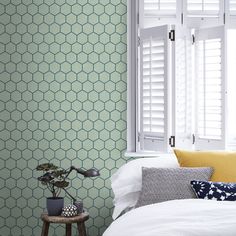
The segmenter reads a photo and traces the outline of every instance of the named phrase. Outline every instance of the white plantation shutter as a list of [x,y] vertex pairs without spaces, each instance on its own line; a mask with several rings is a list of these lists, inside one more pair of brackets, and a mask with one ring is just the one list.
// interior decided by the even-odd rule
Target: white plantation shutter
[[173,16],[173,18],[176,14],[176,0],[144,0],[143,5],[144,3],[144,17],[158,17],[165,16],[169,17]]
[[203,17],[212,16],[218,16],[220,12],[220,1],[223,1],[221,0],[187,0],[187,14],[190,16],[205,16]]
[[144,151],[150,150],[157,151],[167,151],[168,143],[168,75],[169,58],[168,54],[169,48],[168,43],[168,26],[162,26],[147,29],[141,29],[140,34],[140,149]]
[[224,12],[224,1],[222,0],[183,0],[183,7],[184,25],[190,28],[203,28],[210,27],[218,25],[223,25],[225,21]]
[[236,43],[235,45],[236,39],[236,29],[228,29],[227,32],[227,63],[227,101],[228,99],[227,106],[227,123],[226,121],[227,127],[227,131],[226,135],[227,139],[227,149],[230,150],[236,150],[236,105],[235,107],[236,95],[235,91],[236,85],[236,54]]
[[236,16],[236,0],[229,0],[229,15],[234,16]]
[[207,29],[203,29],[196,32],[196,59],[197,103],[196,116],[197,114],[196,125],[196,149],[225,149],[225,62],[225,47],[224,26]]
[[140,21],[140,26],[141,28],[145,28],[154,27],[167,24],[172,24],[180,23],[182,3],[181,1],[171,0],[140,0],[140,15],[139,13]]
[[175,27],[175,34],[176,38],[174,44],[173,63],[175,70],[173,70],[174,74],[175,82],[173,88],[173,93],[175,94],[173,103],[174,105],[174,114],[173,114],[175,134],[175,146],[178,148],[188,148],[188,149],[192,147],[192,42],[191,31],[182,27]]

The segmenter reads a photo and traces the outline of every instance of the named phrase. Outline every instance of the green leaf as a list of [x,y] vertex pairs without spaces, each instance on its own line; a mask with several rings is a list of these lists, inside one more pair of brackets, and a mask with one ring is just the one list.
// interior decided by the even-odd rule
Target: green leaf
[[45,174],[39,177],[38,178],[39,181],[44,182],[51,182],[54,178],[52,174],[53,173],[47,172]]
[[57,177],[61,177],[67,173],[65,170],[55,170],[57,171],[53,171],[53,173],[52,173],[54,177],[59,178]]
[[65,181],[57,181],[53,184],[57,187],[60,188],[65,188],[69,186],[69,182]]
[[37,172],[38,171],[45,171],[54,170],[58,169],[58,167],[51,163],[44,163],[39,165],[36,167]]

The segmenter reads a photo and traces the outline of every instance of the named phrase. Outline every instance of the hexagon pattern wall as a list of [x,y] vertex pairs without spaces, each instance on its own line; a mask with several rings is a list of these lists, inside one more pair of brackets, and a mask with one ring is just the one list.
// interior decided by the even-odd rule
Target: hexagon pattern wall
[[[82,199],[90,214],[90,219],[87,223],[90,236],[100,235],[111,221],[112,202],[109,178],[112,172],[126,161],[122,154],[126,147],[125,135],[126,127],[126,0],[2,0],[0,4],[0,173],[0,236],[40,235],[41,229],[41,223],[39,217],[45,206],[45,196],[50,195],[36,180],[37,174],[33,171],[39,163],[50,161],[67,169],[71,164],[85,168],[96,167],[101,170],[101,177],[94,179],[86,179],[82,181],[74,176],[71,181],[73,186],[70,192]],[[60,236],[64,234],[64,228],[56,225],[50,229],[50,235]]]

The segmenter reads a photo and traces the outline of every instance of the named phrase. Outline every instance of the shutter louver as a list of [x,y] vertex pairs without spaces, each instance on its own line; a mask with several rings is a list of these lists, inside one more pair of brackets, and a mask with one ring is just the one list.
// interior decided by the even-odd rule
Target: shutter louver
[[153,39],[144,40],[143,45],[143,106],[143,128],[144,132],[157,132],[163,136],[164,132],[164,71],[164,40],[152,38]]
[[144,17],[169,17],[173,16],[173,18],[176,14],[176,0],[144,0]]
[[181,23],[181,19],[182,5],[181,1],[173,0],[140,0],[140,14],[139,12],[140,26],[142,28],[148,28],[165,25],[168,24],[172,24]]
[[212,39],[208,40],[200,41],[198,49],[199,57],[199,68],[198,66],[199,74],[198,80],[199,82],[199,103],[198,112],[199,116],[198,123],[198,132],[200,137],[219,139],[223,138],[222,137],[222,126],[221,113],[222,109],[221,76],[221,39]]
[[[214,30],[205,29],[207,30],[202,30],[202,35],[200,32],[197,42],[197,65],[196,69],[197,75],[197,82],[198,86],[197,93],[197,133],[198,143],[195,145],[200,148],[209,149],[211,148],[218,149],[224,148],[225,130],[224,128],[225,124],[225,113],[224,109],[225,105],[224,92],[225,88],[224,81],[224,65],[223,61],[224,55],[224,35],[220,29],[223,27],[219,27]],[[206,142],[206,146],[204,146],[204,142]],[[210,36],[212,31],[212,37]]]
[[187,0],[187,12],[188,16],[193,17],[206,17],[219,16],[220,8],[220,0]]
[[141,72],[140,73],[140,106],[141,112],[140,119],[141,149],[145,150],[166,151],[167,147],[167,83],[167,34],[167,26],[161,26],[163,27],[158,27],[141,30],[140,35],[140,56],[141,60],[140,65]]

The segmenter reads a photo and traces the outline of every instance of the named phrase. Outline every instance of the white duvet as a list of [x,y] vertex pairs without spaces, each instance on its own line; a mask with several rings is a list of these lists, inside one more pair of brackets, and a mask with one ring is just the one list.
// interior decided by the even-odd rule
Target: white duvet
[[112,223],[103,235],[104,236],[236,236],[236,202],[223,201],[223,202],[211,200],[188,199],[186,200],[174,200],[141,207],[130,211],[119,218]]

